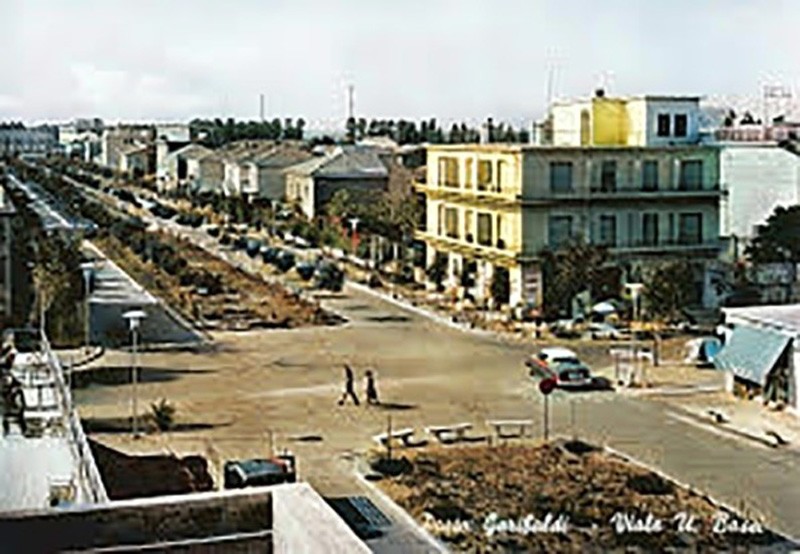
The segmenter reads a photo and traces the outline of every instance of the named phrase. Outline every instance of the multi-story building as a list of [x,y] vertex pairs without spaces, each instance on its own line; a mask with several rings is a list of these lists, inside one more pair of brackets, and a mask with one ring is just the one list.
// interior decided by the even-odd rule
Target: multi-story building
[[630,276],[640,274],[650,261],[669,258],[694,259],[697,263],[697,303],[714,304],[711,288],[711,267],[722,251],[719,236],[720,199],[725,195],[719,180],[719,155],[716,147],[691,145],[647,147],[574,147],[497,145],[429,146],[426,182],[417,184],[417,190],[426,195],[426,226],[418,235],[427,245],[427,261],[430,266],[437,252],[447,254],[449,284],[458,285],[465,270],[476,284],[472,293],[477,299],[486,298],[494,270],[500,266],[508,271],[511,305],[542,303],[540,253],[546,248],[557,248],[569,239],[581,236],[590,243],[604,245]]
[[[12,316],[13,281],[14,277],[12,271],[12,218],[17,213],[8,195],[4,186],[0,186],[0,322],[7,325]],[[4,167],[0,166],[0,183],[4,178]]]
[[0,154],[46,154],[58,148],[58,131],[57,127],[42,126],[30,128],[26,128],[21,124],[0,124]]
[[149,126],[135,126],[121,125],[114,128],[106,128],[103,132],[101,138],[101,149],[99,163],[104,166],[117,170],[121,169],[123,151],[129,152],[133,151],[133,147],[140,147],[153,143],[155,137],[153,128]]

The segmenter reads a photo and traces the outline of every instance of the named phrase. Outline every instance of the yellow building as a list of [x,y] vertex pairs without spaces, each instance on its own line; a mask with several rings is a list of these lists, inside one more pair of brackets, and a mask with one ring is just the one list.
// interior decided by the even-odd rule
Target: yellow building
[[693,144],[699,141],[700,116],[699,97],[687,96],[661,96],[607,97],[603,90],[597,90],[593,98],[552,103],[551,109],[553,129],[552,145],[557,146],[663,146]]
[[[541,146],[496,144],[435,145],[428,148],[426,181],[415,186],[425,197],[425,226],[416,237],[425,242],[427,267],[432,264],[437,253],[447,256],[447,277],[444,284],[449,287],[465,286],[476,299],[488,298],[493,274],[501,267],[508,272],[511,305],[542,305],[542,290],[539,257],[544,247],[556,248],[570,238],[581,236],[592,243],[606,245],[616,261],[631,267],[664,257],[693,258],[705,267],[720,255],[720,205],[725,195],[719,180],[719,153],[715,147],[692,145],[649,147],[605,146]],[[702,270],[696,277],[699,303],[712,303],[709,271]]]

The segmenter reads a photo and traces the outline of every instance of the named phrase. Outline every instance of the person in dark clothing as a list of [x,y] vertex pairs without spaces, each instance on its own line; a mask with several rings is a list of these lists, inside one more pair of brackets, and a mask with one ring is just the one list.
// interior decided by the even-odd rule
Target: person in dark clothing
[[24,395],[21,383],[9,373],[3,375],[2,388],[2,405],[3,431],[4,435],[8,435],[10,428],[10,419],[15,419],[23,435],[25,435],[27,431],[24,415],[25,404]]
[[366,374],[366,391],[367,403],[371,405],[379,405],[380,403],[376,387],[374,374],[371,370],[367,370],[365,376]]
[[344,364],[345,374],[345,389],[341,398],[338,403],[340,406],[345,404],[348,397],[352,398],[354,404],[358,406],[360,403],[354,389],[354,377],[352,369],[348,364]]

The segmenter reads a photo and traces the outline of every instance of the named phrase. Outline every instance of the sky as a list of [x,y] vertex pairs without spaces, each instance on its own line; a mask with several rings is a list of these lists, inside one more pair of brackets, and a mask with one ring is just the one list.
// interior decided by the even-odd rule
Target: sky
[[101,117],[106,120],[184,121],[196,117],[259,118],[259,94],[265,94],[267,117],[304,117],[311,128],[342,124],[347,112],[347,84],[354,84],[355,115],[370,118],[437,118],[441,121],[528,120],[542,116],[546,108],[550,82],[554,98],[585,96],[602,84],[610,94],[695,94],[709,96],[758,97],[763,84],[783,83],[800,95],[800,0],[488,0],[0,0],[0,120],[65,121],[78,117]]

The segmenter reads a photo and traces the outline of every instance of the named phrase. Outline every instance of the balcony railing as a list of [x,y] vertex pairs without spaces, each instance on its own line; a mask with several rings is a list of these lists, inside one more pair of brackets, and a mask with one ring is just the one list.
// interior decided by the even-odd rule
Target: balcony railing
[[721,183],[697,188],[680,187],[676,188],[660,188],[656,189],[630,186],[620,187],[608,187],[594,186],[588,189],[579,189],[537,192],[530,196],[517,195],[517,199],[523,202],[585,201],[592,200],[614,200],[648,198],[660,198],[664,199],[675,198],[694,198],[717,197],[728,193],[726,189]]

